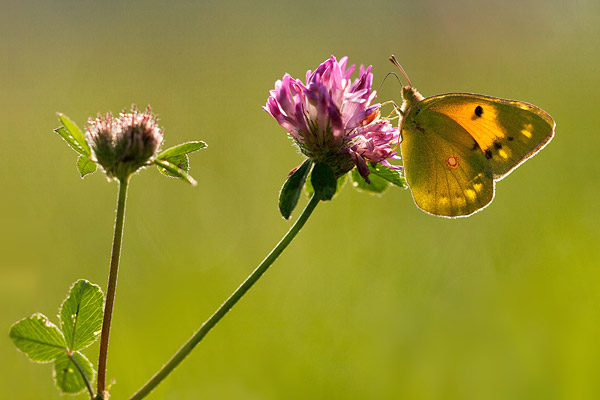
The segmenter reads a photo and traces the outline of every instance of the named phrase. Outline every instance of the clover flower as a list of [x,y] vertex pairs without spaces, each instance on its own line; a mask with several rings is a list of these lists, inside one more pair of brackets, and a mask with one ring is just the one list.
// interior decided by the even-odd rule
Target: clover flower
[[341,176],[356,166],[361,176],[369,183],[369,172],[367,161],[398,169],[386,160],[398,158],[392,146],[399,138],[399,131],[386,119],[380,117],[380,104],[372,104],[377,94],[372,89],[372,79],[371,66],[365,68],[361,65],[358,79],[351,81],[354,65],[347,67],[347,56],[338,61],[332,55],[313,72],[306,71],[306,84],[286,73],[281,80],[276,81],[274,90],[269,91],[270,95],[263,109],[271,115],[292,137],[302,153],[316,162],[325,162],[332,168],[336,176]]
[[120,113],[119,118],[114,118],[110,112],[104,116],[100,115],[94,119],[89,119],[86,129],[85,136],[92,151],[92,159],[101,165],[109,178],[124,179],[139,169],[152,163],[163,141],[163,129],[158,127],[156,116],[153,115],[149,106],[143,114],[134,105],[130,114],[125,111]]

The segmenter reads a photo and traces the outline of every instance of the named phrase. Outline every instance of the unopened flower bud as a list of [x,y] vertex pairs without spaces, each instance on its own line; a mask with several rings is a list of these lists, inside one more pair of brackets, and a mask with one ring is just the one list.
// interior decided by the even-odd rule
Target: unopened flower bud
[[92,150],[94,159],[100,164],[110,179],[125,179],[139,169],[151,163],[155,157],[163,141],[162,129],[157,126],[157,117],[152,115],[150,106],[144,113],[140,113],[134,105],[130,114],[124,110],[116,119],[109,113],[103,117],[99,115],[96,119],[89,119],[86,133],[86,137]]

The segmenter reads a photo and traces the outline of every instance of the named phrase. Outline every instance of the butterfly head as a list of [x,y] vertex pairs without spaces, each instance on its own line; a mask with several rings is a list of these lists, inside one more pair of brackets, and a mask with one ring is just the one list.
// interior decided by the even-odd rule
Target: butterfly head
[[409,109],[413,108],[415,104],[423,100],[424,98],[416,89],[410,86],[403,86],[401,92],[403,101],[400,109],[404,116]]
[[403,101],[412,104],[422,101],[424,98],[416,89],[411,86],[403,86],[401,92]]
[[412,85],[408,76],[402,67],[397,60],[393,54],[389,59],[400,71],[407,81],[408,85],[402,87],[401,91],[403,102],[401,109],[403,112],[411,108],[415,104],[419,102],[425,98],[412,86]]

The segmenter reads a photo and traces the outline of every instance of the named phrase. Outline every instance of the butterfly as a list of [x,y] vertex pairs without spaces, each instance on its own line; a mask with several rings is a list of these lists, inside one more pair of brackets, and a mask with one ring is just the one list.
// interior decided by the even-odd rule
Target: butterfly
[[493,201],[495,190],[495,182],[502,179],[549,143],[554,135],[555,123],[551,116],[541,109],[528,103],[469,93],[450,93],[424,98],[413,86],[400,65],[392,55],[389,59],[399,68],[408,81],[408,86],[402,86],[403,103],[399,111],[402,116],[400,125],[401,147],[405,176],[416,205],[425,212],[442,217],[465,217],[483,209]]

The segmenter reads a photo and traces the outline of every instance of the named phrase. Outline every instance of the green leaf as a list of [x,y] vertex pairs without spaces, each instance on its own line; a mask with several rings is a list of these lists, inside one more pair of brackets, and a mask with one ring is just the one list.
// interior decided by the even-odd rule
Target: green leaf
[[401,170],[396,170],[378,163],[369,163],[369,169],[372,175],[374,174],[383,179],[399,187],[406,188],[407,184],[405,179]]
[[309,174],[304,186],[304,189],[309,198],[314,194],[314,189],[311,182],[312,180],[312,173],[309,173]]
[[55,129],[55,132],[59,134],[74,150],[83,155],[91,156],[91,151],[88,144],[85,139],[84,135],[78,126],[67,117],[63,114],[59,113],[58,117],[61,122],[63,126]]
[[[175,165],[165,160],[155,159],[154,162],[158,168],[163,174],[179,178],[193,185],[194,187],[198,183],[185,171],[179,168]],[[169,173],[163,172],[163,169]]]
[[305,183],[312,164],[311,160],[307,159],[298,167],[290,173],[280,192],[279,199],[279,208],[282,215],[285,219],[289,219],[293,210],[297,204],[300,194]]
[[37,313],[28,318],[23,319],[15,323],[10,329],[9,336],[18,349],[24,352],[32,361],[41,362],[48,362],[52,361],[60,355],[65,353],[66,347],[65,339],[61,331],[53,324],[44,315]]
[[335,194],[337,189],[337,181],[333,169],[328,164],[321,162],[317,162],[312,171],[311,178],[311,182],[317,198],[321,200],[331,200]]
[[[349,174],[344,174],[337,179],[336,191],[336,195],[339,193],[347,181],[348,175]],[[309,174],[309,178],[307,178],[304,189],[308,196],[311,197],[314,193],[314,189],[311,182],[312,174]]]
[[86,388],[86,383],[81,373],[83,372],[91,384],[95,378],[95,371],[90,361],[80,352],[73,352],[71,359],[65,352],[55,360],[53,372],[55,383],[62,392],[65,393],[75,394],[80,392]]
[[337,195],[347,182],[348,175],[349,174],[345,173],[337,179],[336,194]]
[[351,174],[352,174],[353,187],[359,190],[379,194],[385,191],[390,185],[389,181],[386,180],[374,174],[369,174],[370,184],[366,182],[360,174],[357,169],[354,169]]
[[[189,172],[189,158],[187,154],[201,149],[207,147],[206,143],[199,141],[188,142],[170,148],[164,151],[157,156],[157,159],[166,161],[176,166],[183,171]],[[168,176],[175,177],[179,177],[179,175],[170,172],[163,168],[159,168],[160,172]]]
[[73,351],[83,349],[90,345],[98,339],[101,332],[103,316],[103,312],[104,296],[99,286],[93,284],[85,280],[79,280],[71,287],[69,295],[62,304],[60,310],[60,314],[61,326],[66,342],[68,348]]
[[199,150],[207,147],[206,143],[201,141],[195,141],[191,142],[187,142],[170,148],[160,153],[156,158],[163,160],[170,161],[172,157],[175,157],[188,154]]
[[95,172],[97,168],[97,164],[93,161],[87,156],[83,155],[82,155],[78,158],[77,163],[77,167],[82,178],[89,174]]
[[[189,158],[185,153],[184,155],[174,156],[167,160],[162,161],[167,161],[186,173],[189,172]],[[179,177],[179,175],[172,173],[167,170],[163,168],[159,168],[159,171],[163,174],[170,177]]]

